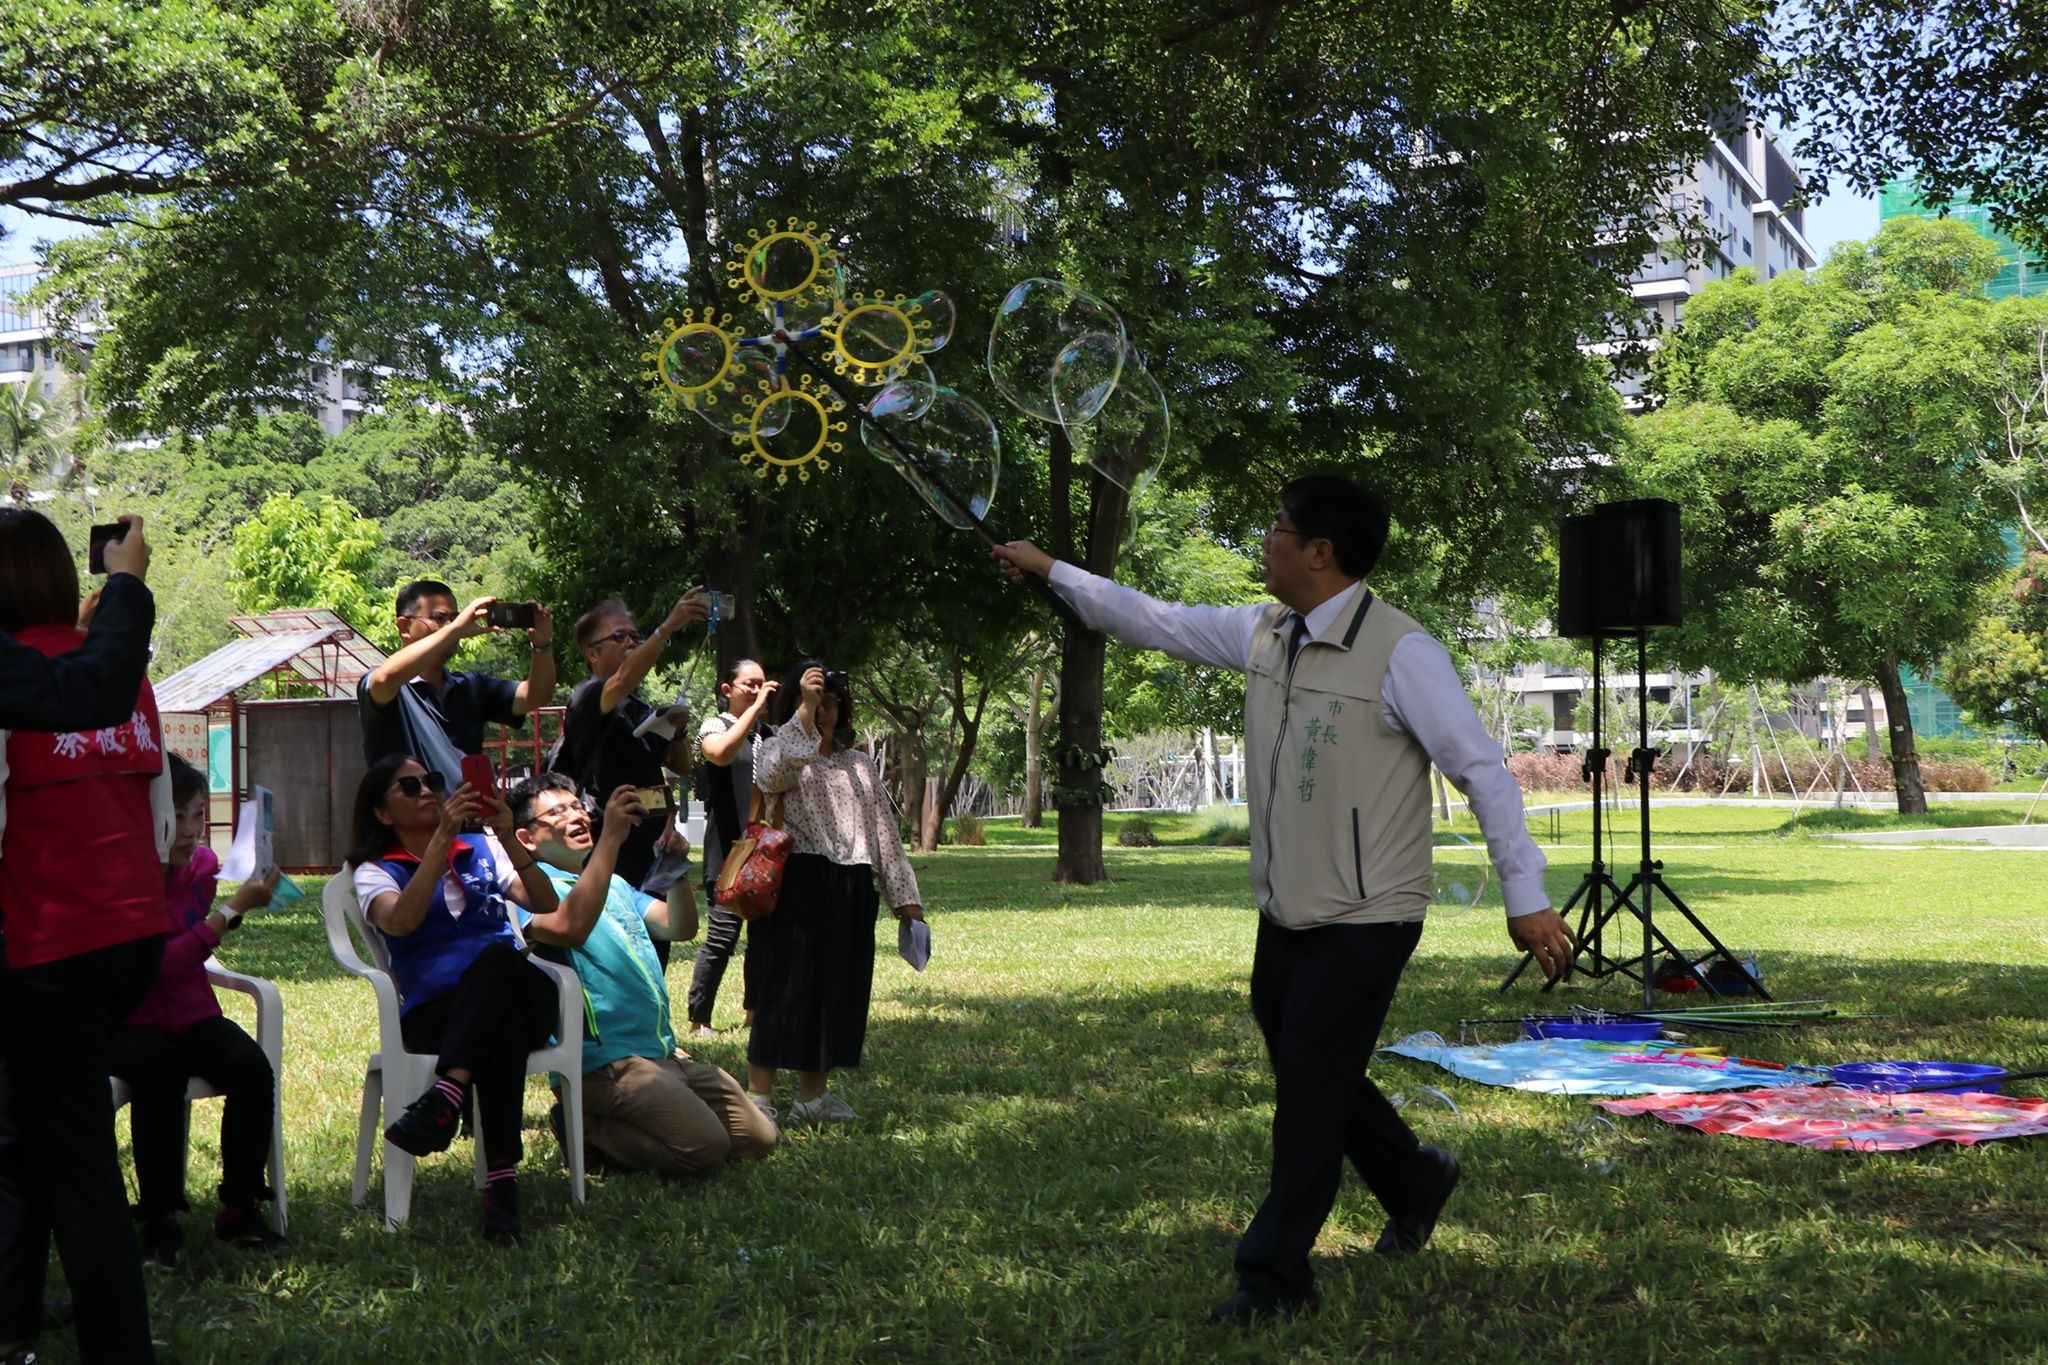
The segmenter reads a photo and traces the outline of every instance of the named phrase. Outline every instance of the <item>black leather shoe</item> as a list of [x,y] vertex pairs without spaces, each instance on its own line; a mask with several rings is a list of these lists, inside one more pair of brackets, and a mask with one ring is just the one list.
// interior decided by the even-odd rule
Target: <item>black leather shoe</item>
[[519,1188],[516,1178],[488,1184],[483,1195],[481,1234],[486,1241],[501,1246],[513,1246],[521,1240],[522,1230],[519,1203]]
[[1380,1254],[1394,1256],[1412,1255],[1421,1251],[1427,1243],[1443,1210],[1460,1179],[1462,1167],[1455,1155],[1434,1146],[1422,1148],[1424,1154],[1434,1160],[1439,1171],[1422,1206],[1417,1213],[1391,1218],[1374,1248]]
[[1219,1304],[1210,1314],[1209,1322],[1245,1327],[1314,1311],[1321,1305],[1321,1294],[1313,1287],[1301,1295],[1277,1295],[1253,1290],[1241,1289]]

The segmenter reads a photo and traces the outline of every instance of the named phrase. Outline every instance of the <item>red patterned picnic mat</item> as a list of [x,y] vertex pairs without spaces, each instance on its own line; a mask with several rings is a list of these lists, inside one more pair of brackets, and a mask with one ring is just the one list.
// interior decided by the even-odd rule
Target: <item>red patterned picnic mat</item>
[[1833,1150],[1886,1151],[1910,1149],[1945,1140],[1966,1146],[1982,1141],[2048,1134],[2048,1099],[2004,1097],[1985,1093],[1886,1093],[1842,1087],[1799,1086],[1712,1094],[1659,1095],[1596,1101],[1597,1106],[1621,1115],[1649,1114],[1669,1123],[1690,1126],[1711,1134],[1731,1134]]

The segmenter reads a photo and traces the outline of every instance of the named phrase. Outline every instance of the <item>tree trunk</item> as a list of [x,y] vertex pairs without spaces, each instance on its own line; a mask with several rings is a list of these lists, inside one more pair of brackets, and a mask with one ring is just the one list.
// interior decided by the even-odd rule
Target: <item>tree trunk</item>
[[1890,756],[1899,813],[1925,813],[1928,808],[1926,793],[1920,771],[1907,696],[1901,679],[1899,665],[1888,660],[1877,670],[1877,679],[1887,704]]
[[1881,751],[1874,719],[1874,708],[1869,687],[1865,685],[1858,689],[1865,718],[1865,737],[1867,762],[1875,763],[1881,760]]
[[928,764],[922,735],[902,732],[899,741],[899,755],[903,810],[909,821],[913,838],[922,845],[923,809],[927,782]]
[[1106,638],[1095,631],[1069,626],[1062,651],[1059,720],[1061,743],[1056,769],[1056,790],[1070,795],[1059,801],[1058,853],[1054,881],[1090,886],[1106,878],[1102,849],[1103,807],[1095,792],[1104,779],[1099,759],[1103,746],[1101,718]]
[[1044,801],[1043,738],[1044,711],[1043,696],[1045,669],[1039,668],[1031,671],[1029,709],[1025,726],[1025,781],[1024,804],[1021,818],[1022,828],[1041,828]]
[[[1058,783],[1070,794],[1059,819],[1059,855],[1053,880],[1090,886],[1106,876],[1102,850],[1103,806],[1095,794],[1104,780],[1102,709],[1106,637],[1090,630],[1069,626],[1062,651],[1059,702],[1061,746]],[[1119,486],[1090,473],[1090,521],[1085,565],[1092,574],[1113,577],[1129,497]],[[1055,450],[1065,446],[1064,428],[1055,428]]]
[[927,776],[919,806],[917,846],[920,852],[929,853],[938,849],[943,831],[943,806],[940,780],[934,776]]
[[707,536],[698,536],[699,556],[708,589],[733,594],[737,608],[732,618],[719,620],[714,638],[716,659],[721,679],[736,661],[743,658],[760,659],[754,608],[754,567],[767,509],[764,500],[750,496],[751,506],[744,517],[736,540],[726,541]]
[[984,681],[970,714],[966,703],[964,674],[956,663],[951,701],[959,737],[949,769],[936,797],[936,810],[920,848],[926,852],[934,851],[943,838],[945,816],[951,809],[967,775],[977,748],[980,727],[984,718],[991,685]]

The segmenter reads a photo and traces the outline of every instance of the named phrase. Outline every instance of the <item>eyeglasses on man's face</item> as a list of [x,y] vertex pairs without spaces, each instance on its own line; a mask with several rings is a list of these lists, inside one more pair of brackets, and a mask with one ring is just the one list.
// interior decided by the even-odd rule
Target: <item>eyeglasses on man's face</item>
[[620,643],[636,646],[644,641],[644,637],[638,630],[629,628],[617,630],[609,634],[598,637],[591,642],[593,648],[610,643]]
[[440,772],[430,771],[422,775],[406,774],[395,779],[393,787],[408,798],[418,798],[424,790],[439,795],[446,791],[446,779]]
[[427,613],[414,613],[406,614],[400,619],[428,621],[438,627],[445,627],[456,620],[459,613],[453,610],[444,610]]

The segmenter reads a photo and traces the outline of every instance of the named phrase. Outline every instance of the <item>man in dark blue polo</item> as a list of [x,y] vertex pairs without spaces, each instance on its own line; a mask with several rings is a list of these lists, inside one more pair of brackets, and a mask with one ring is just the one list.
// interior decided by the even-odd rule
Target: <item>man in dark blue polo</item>
[[487,610],[497,599],[485,596],[458,611],[452,589],[440,581],[421,579],[399,589],[396,601],[400,650],[358,682],[358,696],[366,762],[373,764],[390,753],[408,753],[448,780],[450,790],[460,783],[459,756],[483,753],[484,726],[491,721],[517,728],[528,714],[551,703],[555,681],[551,615],[536,603],[533,626],[525,631],[532,657],[526,680],[516,683],[481,673],[450,671],[448,663],[463,640],[495,631],[486,621]]

